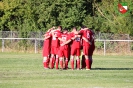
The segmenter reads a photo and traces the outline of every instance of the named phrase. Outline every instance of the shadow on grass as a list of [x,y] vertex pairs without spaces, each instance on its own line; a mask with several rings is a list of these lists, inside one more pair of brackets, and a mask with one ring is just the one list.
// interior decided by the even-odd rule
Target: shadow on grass
[[92,68],[92,70],[133,70],[133,68]]

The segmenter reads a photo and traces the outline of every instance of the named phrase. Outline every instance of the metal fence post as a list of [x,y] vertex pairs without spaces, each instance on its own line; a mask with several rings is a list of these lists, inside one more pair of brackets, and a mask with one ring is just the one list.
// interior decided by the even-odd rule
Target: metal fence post
[[106,53],[106,40],[104,40],[104,57]]
[[37,53],[37,41],[35,37],[35,53]]

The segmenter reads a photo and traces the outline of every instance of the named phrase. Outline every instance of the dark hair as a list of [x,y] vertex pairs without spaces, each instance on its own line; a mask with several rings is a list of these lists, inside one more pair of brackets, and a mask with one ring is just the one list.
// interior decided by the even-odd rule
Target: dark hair
[[68,29],[66,28],[64,28],[63,31],[68,31]]
[[87,28],[84,24],[81,28]]
[[58,26],[58,29],[59,27],[62,31],[62,26]]

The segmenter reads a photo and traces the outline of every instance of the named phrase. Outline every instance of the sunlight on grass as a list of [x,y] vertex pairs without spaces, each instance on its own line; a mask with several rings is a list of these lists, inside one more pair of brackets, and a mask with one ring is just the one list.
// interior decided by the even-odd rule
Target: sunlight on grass
[[71,69],[65,70],[56,70],[54,69],[44,70],[42,64],[42,59],[41,54],[37,54],[11,53],[0,53],[0,88],[132,88],[133,86],[133,60],[132,56],[94,56],[93,59],[94,60],[93,63],[92,70],[88,71],[84,70],[76,70],[72,71]]

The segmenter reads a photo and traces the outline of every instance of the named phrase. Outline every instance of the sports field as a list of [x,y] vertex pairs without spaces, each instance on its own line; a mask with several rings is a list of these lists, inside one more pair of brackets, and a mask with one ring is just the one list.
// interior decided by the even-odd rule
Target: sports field
[[98,56],[94,55],[93,57],[94,63],[93,62],[92,70],[88,71],[84,70],[76,70],[72,71],[71,69],[65,70],[54,70],[56,69],[50,70],[44,70],[42,64],[42,58],[41,54],[36,54],[8,53],[0,53],[0,88],[133,88],[133,56]]

